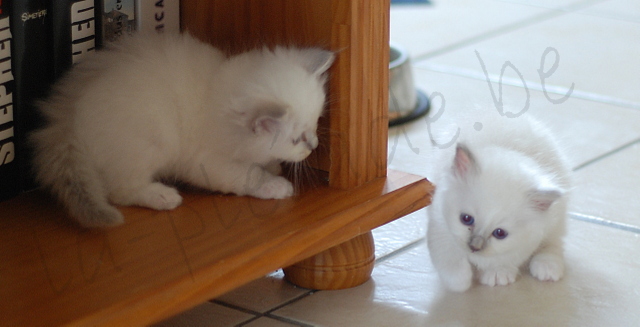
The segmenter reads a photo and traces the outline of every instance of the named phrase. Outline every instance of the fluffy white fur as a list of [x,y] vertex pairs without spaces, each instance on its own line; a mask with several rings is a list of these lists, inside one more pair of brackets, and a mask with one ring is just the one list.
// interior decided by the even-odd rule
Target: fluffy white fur
[[264,198],[284,198],[293,195],[292,184],[280,175],[279,162],[298,162],[305,159],[318,144],[316,133],[317,122],[325,104],[324,75],[335,57],[331,52],[313,48],[303,49],[278,47],[273,50],[259,49],[228,58],[220,51],[186,34],[176,35],[137,35],[91,56],[77,66],[54,86],[50,97],[39,105],[49,124],[31,136],[35,151],[35,165],[38,181],[53,191],[83,227],[113,226],[123,222],[123,215],[113,205],[137,205],[160,210],[173,209],[183,201],[176,189],[159,181],[167,179],[177,180],[210,190]]
[[[437,188],[432,204],[429,208],[428,245],[431,258],[441,278],[449,289],[462,292],[470,288],[476,273],[480,283],[491,286],[511,284],[515,281],[521,266],[528,263],[531,275],[542,281],[557,281],[563,276],[564,266],[562,238],[564,234],[567,206],[567,195],[570,185],[570,171],[551,133],[537,122],[523,117],[512,119],[484,116],[476,119],[484,125],[481,131],[467,130],[461,133],[457,146],[452,146],[447,159],[449,165],[435,176]],[[461,215],[467,215],[467,223],[463,222]],[[502,240],[500,230],[507,234]],[[469,217],[473,217],[473,223],[469,224]]]

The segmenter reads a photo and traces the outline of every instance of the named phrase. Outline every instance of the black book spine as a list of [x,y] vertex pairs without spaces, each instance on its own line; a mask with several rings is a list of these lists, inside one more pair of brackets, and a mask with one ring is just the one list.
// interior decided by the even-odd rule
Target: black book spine
[[13,96],[15,89],[15,85],[12,67],[12,35],[10,27],[10,6],[9,1],[4,0],[0,0],[0,201],[8,199],[18,194],[20,190],[19,168],[16,153],[16,132],[13,100]]
[[16,0],[11,3],[11,28],[13,39],[12,48],[13,73],[15,80],[15,91],[13,95],[14,107],[14,116],[16,124],[16,141],[17,157],[20,169],[21,189],[25,191],[34,188],[35,184],[32,177],[31,162],[32,154],[27,143],[27,137],[30,132],[42,124],[42,120],[35,106],[35,101],[44,97],[53,79],[52,28],[50,6],[53,1],[45,0]]
[[96,13],[100,11],[96,6],[97,2],[101,7],[101,2],[93,0],[57,0],[52,2],[53,42],[54,74],[56,79],[59,77],[75,63],[79,62],[82,58],[96,49],[99,42],[96,37],[101,30],[96,20]]
[[71,0],[56,0],[52,2],[52,26],[53,66],[55,79],[59,77],[68,69],[72,66],[71,31]]
[[94,3],[95,7],[95,11],[94,15],[96,20],[96,48],[99,49],[103,48],[104,29],[103,13],[104,9],[104,0],[95,0]]

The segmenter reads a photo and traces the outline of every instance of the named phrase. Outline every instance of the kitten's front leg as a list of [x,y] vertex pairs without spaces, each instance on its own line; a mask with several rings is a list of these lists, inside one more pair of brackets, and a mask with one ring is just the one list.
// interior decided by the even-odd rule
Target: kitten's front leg
[[248,169],[246,181],[244,188],[244,194],[250,195],[262,199],[282,199],[292,196],[294,192],[293,185],[286,179],[280,176],[276,176],[270,172],[273,167],[271,164],[267,169],[259,166],[255,165]]
[[265,199],[282,199],[290,197],[294,194],[294,190],[292,185],[289,181],[282,177],[278,176],[273,176],[267,180],[260,183],[257,188],[252,188],[247,194],[258,198]]
[[266,167],[264,167],[266,171],[276,176],[280,176],[282,173],[282,169],[281,162],[277,160],[275,160],[264,166]]
[[464,252],[457,247],[449,231],[443,226],[444,222],[438,221],[432,217],[429,221],[428,233],[427,237],[429,252],[432,262],[445,286],[449,289],[456,292],[463,292],[471,287],[473,279],[473,269]]
[[467,259],[463,257],[460,257],[455,260],[447,260],[448,262],[444,265],[440,265],[440,269],[438,270],[440,277],[444,282],[447,288],[455,292],[463,292],[467,290],[471,287],[473,280],[473,270],[471,265]]
[[532,257],[529,265],[529,269],[532,276],[542,281],[558,281],[564,276],[564,260],[562,252],[562,245],[559,239],[556,243],[548,245],[542,248]]
[[247,195],[263,199],[281,199],[289,197],[293,195],[294,191],[292,184],[286,179],[280,176],[276,176],[263,167],[257,164],[245,165],[236,162],[231,164],[230,163],[211,160],[193,167],[184,179],[193,185],[214,191],[219,191],[225,193],[233,193],[240,196]]

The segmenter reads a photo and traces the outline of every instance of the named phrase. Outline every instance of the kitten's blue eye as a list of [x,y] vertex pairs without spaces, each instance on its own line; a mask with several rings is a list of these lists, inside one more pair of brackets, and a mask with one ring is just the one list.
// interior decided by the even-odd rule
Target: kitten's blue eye
[[465,225],[469,226],[473,225],[475,220],[473,216],[466,214],[461,214],[460,217],[460,221]]
[[503,239],[507,237],[508,235],[507,231],[504,230],[500,228],[498,228],[494,230],[492,234],[496,239]]

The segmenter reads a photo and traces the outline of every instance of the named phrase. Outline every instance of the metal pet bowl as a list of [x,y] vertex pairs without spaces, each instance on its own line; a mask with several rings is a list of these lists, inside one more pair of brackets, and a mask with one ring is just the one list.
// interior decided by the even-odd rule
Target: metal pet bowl
[[389,93],[389,126],[393,126],[400,125],[418,118],[426,114],[429,110],[430,105],[428,97],[421,91],[415,88],[410,59],[406,50],[392,43],[390,46],[390,61],[389,66],[390,74]]

